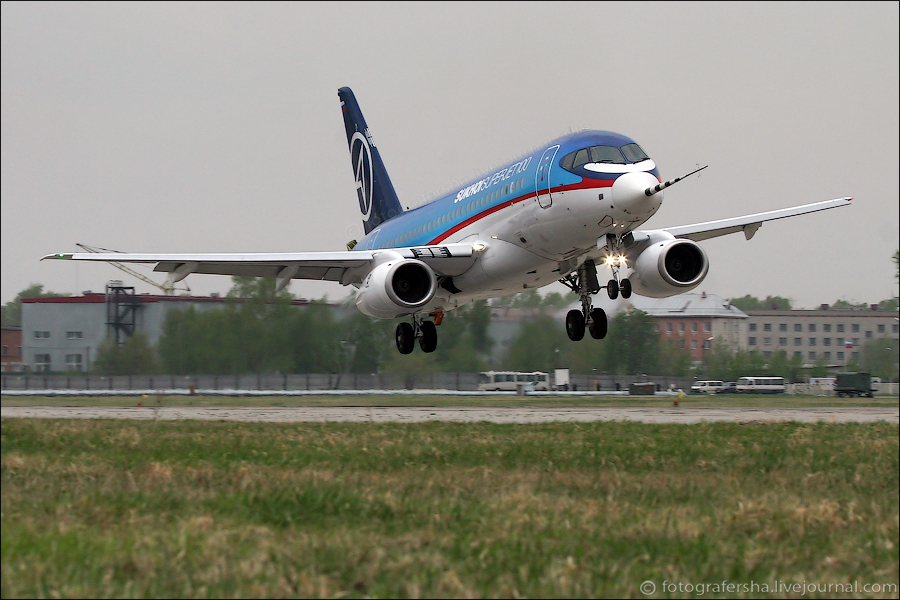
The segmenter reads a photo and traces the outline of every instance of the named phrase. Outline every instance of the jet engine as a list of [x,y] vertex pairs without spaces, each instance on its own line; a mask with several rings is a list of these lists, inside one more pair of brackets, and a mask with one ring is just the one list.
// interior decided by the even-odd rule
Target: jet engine
[[357,296],[356,303],[360,311],[367,315],[378,318],[388,319],[412,313],[432,300],[437,289],[437,279],[433,270],[424,262],[412,259],[401,259],[383,263],[374,268],[366,277]]
[[632,265],[633,271],[630,278],[634,292],[644,296],[662,298],[690,291],[699,285],[706,276],[709,266],[706,254],[698,244],[690,240],[670,237],[661,240],[657,234],[653,240],[638,254]]

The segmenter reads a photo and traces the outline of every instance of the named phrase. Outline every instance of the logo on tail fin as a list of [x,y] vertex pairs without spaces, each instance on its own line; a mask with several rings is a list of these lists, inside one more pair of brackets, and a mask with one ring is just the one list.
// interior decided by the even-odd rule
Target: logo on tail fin
[[356,100],[351,90],[345,87],[338,90],[351,158],[360,209],[366,234],[370,233],[382,223],[402,213],[403,209],[389,178],[382,159]]
[[354,165],[354,173],[360,209],[363,216],[364,221],[369,221],[373,204],[373,172],[371,150],[367,139],[363,134],[357,132],[352,136],[350,144],[351,158]]

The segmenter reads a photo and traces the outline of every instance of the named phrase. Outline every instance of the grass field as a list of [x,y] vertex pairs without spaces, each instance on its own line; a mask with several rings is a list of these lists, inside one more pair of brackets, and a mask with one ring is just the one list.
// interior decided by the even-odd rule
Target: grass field
[[401,424],[64,421],[37,419],[2,419],[2,597],[645,597],[640,584],[649,581],[657,587],[648,597],[698,597],[683,586],[726,583],[758,586],[738,593],[705,592],[703,596],[844,597],[844,592],[761,593],[760,585],[892,584],[894,588],[856,596],[898,597],[898,426],[891,424],[741,424],[655,425],[616,423],[518,425],[433,423]]
[[[512,394],[456,395],[421,395],[406,393],[397,394],[357,395],[247,396],[206,396],[170,395],[77,397],[63,396],[0,396],[1,406],[135,406],[140,402],[144,406],[338,406],[439,406],[462,407],[615,407],[632,406],[636,407],[671,406],[674,398],[666,396],[517,396]],[[899,397],[851,398],[840,398],[833,396],[755,395],[685,395],[679,402],[684,406],[709,407],[776,407],[780,408],[825,407],[887,407],[900,405]]]

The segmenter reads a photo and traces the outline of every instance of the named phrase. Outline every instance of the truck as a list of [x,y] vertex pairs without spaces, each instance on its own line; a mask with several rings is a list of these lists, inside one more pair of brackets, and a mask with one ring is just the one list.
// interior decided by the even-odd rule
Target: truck
[[837,374],[834,386],[835,393],[840,397],[873,397],[872,379],[869,373],[842,372]]

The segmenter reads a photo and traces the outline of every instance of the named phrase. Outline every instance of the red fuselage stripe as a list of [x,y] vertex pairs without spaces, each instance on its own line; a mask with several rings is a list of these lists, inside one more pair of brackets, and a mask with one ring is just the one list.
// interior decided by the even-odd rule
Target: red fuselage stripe
[[[454,226],[429,242],[425,245],[432,245],[437,244],[443,241],[453,234],[474,223],[500,210],[529,199],[536,196],[532,193],[528,193],[491,207]],[[615,181],[609,180],[603,180],[585,179],[578,183],[560,186],[551,190],[550,193],[554,193],[584,189],[594,189],[611,187]]]

